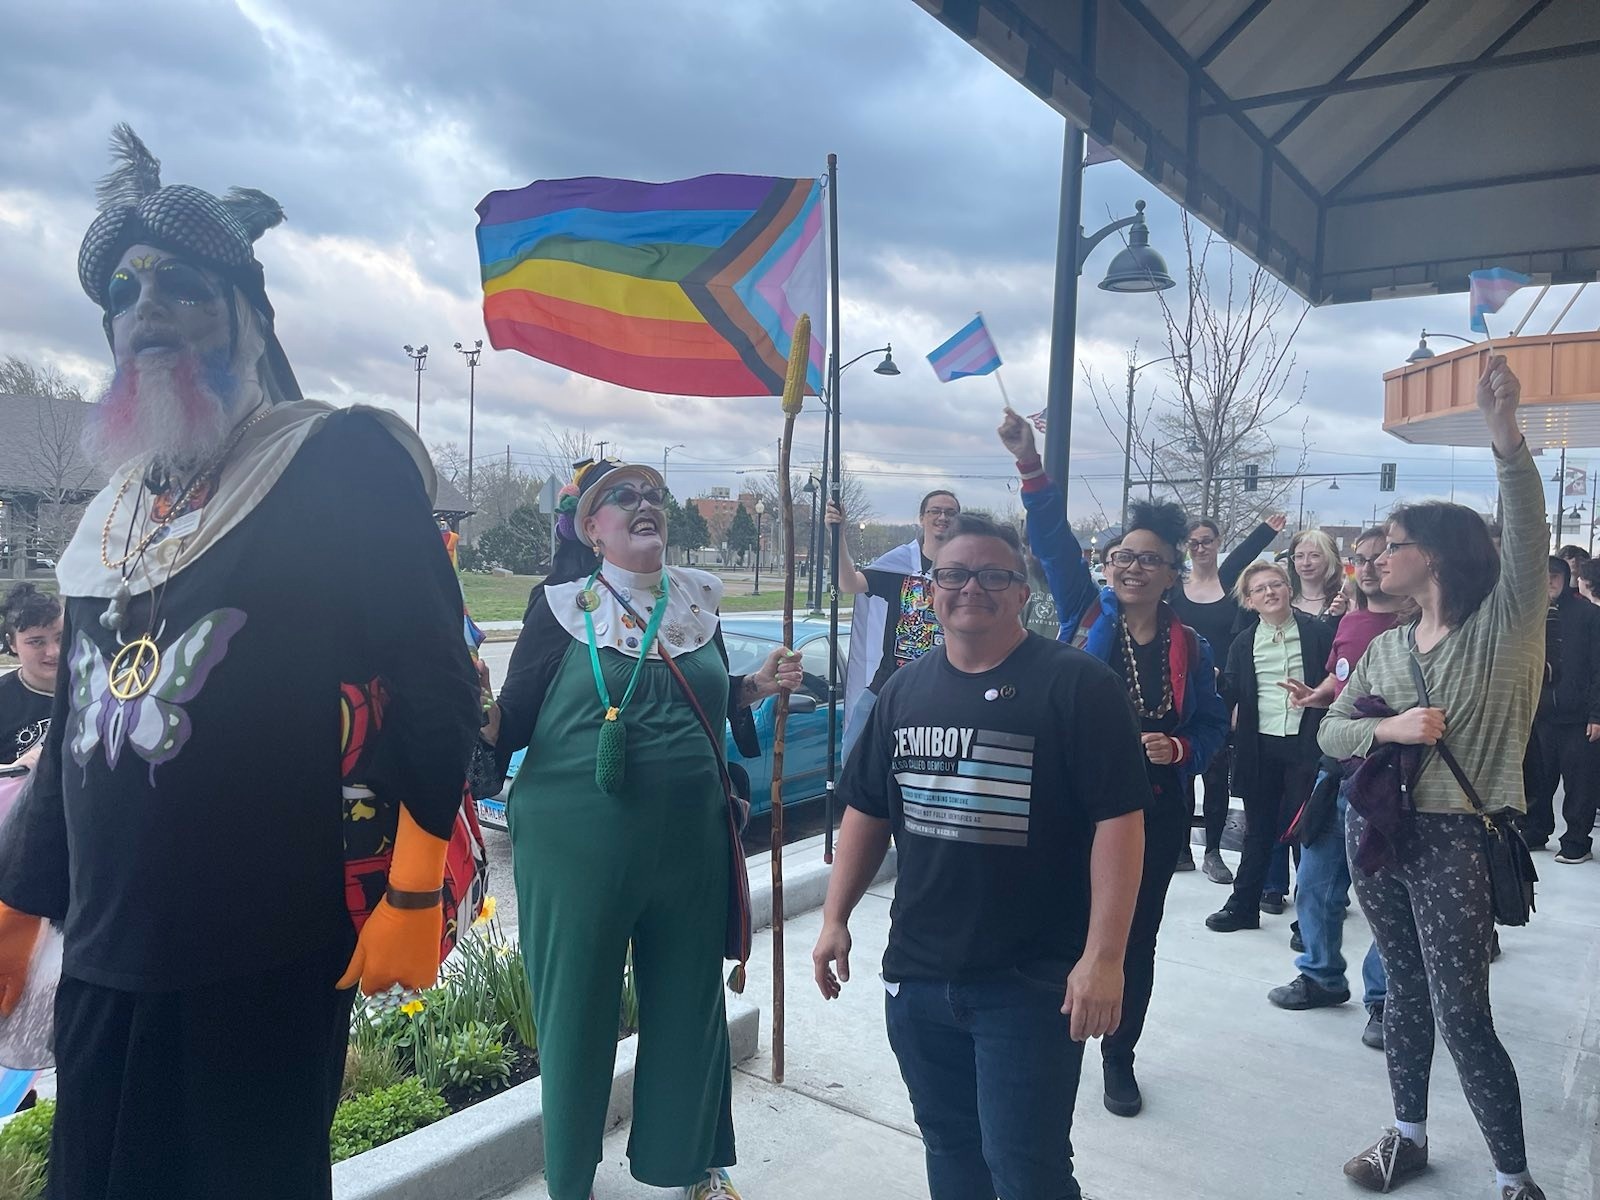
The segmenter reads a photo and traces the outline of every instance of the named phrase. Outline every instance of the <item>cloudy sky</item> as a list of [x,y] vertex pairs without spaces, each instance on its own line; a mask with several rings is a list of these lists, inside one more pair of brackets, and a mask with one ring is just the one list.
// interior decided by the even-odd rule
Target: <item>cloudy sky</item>
[[[908,0],[690,0],[448,5],[412,0],[56,3],[11,11],[0,64],[0,225],[0,350],[55,365],[88,388],[103,381],[107,355],[97,312],[76,285],[75,260],[112,124],[127,119],[162,160],[166,182],[260,187],[280,199],[290,220],[259,243],[282,338],[307,395],[413,411],[414,377],[402,343],[431,345],[423,380],[422,437],[467,444],[466,370],[450,343],[482,337],[473,209],[484,193],[541,179],[595,174],[658,181],[716,171],[805,176],[839,153],[844,357],[891,342],[903,375],[875,377],[870,357],[843,378],[845,464],[861,474],[880,516],[906,519],[929,486],[951,482],[969,505],[1007,506],[1010,466],[994,437],[999,393],[989,378],[939,385],[922,357],[981,308],[990,318],[1015,406],[1028,413],[1044,406],[1062,135],[1061,119]],[[572,375],[522,355],[488,351],[478,374],[476,455],[531,463],[553,429],[581,428],[626,456],[656,463],[673,443],[669,481],[680,495],[739,484],[738,470],[772,469],[781,422],[775,401],[690,399],[633,392]],[[1466,333],[1464,296],[1318,309],[1306,318],[1297,345],[1303,408],[1287,425],[1285,467],[1293,469],[1305,421],[1308,473],[1375,471],[1382,460],[1399,462],[1401,493],[1492,502],[1488,452],[1413,448],[1381,433],[1382,372],[1401,364],[1423,326]],[[1132,343],[1148,358],[1163,354],[1160,313],[1151,297],[1110,295],[1093,287],[1113,249],[1103,245],[1089,265],[1080,296],[1079,361],[1116,379]],[[1084,221],[1092,229],[1147,198],[1153,241],[1178,271],[1178,208],[1115,162],[1086,173]],[[1122,456],[1078,386],[1071,499],[1075,517],[1117,506]],[[1364,521],[1381,500],[1371,482],[1349,479],[1337,494],[1315,485],[1306,503],[1326,522]],[[813,400],[799,425],[797,459],[820,454],[821,418]],[[1588,294],[1565,319],[1564,330],[1600,325],[1600,294]],[[1566,297],[1553,292],[1528,328],[1541,333]],[[1144,394],[1163,386],[1155,368],[1140,378]],[[1517,296],[1502,320],[1516,321],[1528,302]]]

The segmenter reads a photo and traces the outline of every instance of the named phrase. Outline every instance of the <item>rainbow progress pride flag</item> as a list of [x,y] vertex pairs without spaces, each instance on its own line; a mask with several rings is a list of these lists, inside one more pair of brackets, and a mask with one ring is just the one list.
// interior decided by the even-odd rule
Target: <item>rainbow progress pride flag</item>
[[[513,349],[588,376],[644,391],[699,396],[753,396],[782,394],[793,328],[800,313],[810,314],[815,332],[824,329],[825,282],[820,184],[815,180],[720,174],[658,184],[595,177],[539,181],[518,190],[492,192],[477,206],[486,329],[495,349]],[[808,391],[819,392],[825,355],[820,333],[814,332],[809,350]]]

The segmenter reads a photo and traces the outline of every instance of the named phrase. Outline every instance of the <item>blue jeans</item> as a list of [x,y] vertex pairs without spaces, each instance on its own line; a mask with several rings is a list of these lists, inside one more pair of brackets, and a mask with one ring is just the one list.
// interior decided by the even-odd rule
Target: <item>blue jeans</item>
[[1291,847],[1286,842],[1276,842],[1273,848],[1263,894],[1271,892],[1283,897],[1288,897],[1290,889],[1290,871]]
[[[1341,787],[1335,816],[1312,844],[1302,849],[1296,905],[1305,951],[1296,958],[1296,969],[1319,985],[1338,992],[1347,988],[1346,962],[1342,954],[1342,936],[1351,879],[1345,844],[1347,801]],[[1375,940],[1362,963],[1364,1003],[1369,1007],[1384,1000],[1387,988],[1383,964]]]
[[1056,970],[1012,970],[966,982],[904,981],[886,999],[886,1025],[924,1142],[930,1200],[1080,1200],[1082,1194],[1073,1174],[1070,1132],[1084,1047],[1069,1037],[1069,1019],[1061,1014],[1067,964]]

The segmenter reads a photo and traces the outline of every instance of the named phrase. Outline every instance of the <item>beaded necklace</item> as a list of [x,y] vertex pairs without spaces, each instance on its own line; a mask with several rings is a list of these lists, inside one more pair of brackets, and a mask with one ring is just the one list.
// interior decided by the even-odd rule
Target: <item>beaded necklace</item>
[[1124,658],[1127,687],[1139,716],[1151,718],[1165,717],[1172,710],[1174,699],[1170,651],[1171,636],[1169,619],[1164,612],[1158,618],[1163,694],[1159,707],[1153,710],[1148,708],[1142,692],[1132,638],[1125,617],[1119,613],[1117,620]]

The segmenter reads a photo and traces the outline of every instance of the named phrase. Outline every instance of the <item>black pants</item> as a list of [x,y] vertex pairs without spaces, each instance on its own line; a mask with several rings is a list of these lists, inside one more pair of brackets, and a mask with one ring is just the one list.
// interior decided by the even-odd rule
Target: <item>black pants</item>
[[55,1200],[316,1200],[331,1197],[329,1131],[342,1079],[353,991],[333,988],[349,957],[342,949],[252,976],[179,992],[131,994],[64,977],[57,992],[57,1106],[50,1157],[49,1194]]
[[1559,784],[1565,784],[1563,811],[1565,830],[1559,842],[1563,853],[1577,855],[1591,851],[1597,792],[1600,782],[1600,746],[1588,741],[1585,724],[1565,724],[1539,718],[1533,725],[1523,767],[1528,811],[1523,823],[1524,836],[1533,844],[1546,842],[1555,833],[1554,794]]
[[[1231,745],[1226,743],[1217,753],[1200,777],[1203,782],[1202,816],[1205,835],[1205,852],[1212,853],[1220,850],[1229,810],[1229,777]],[[1191,778],[1186,781],[1187,811],[1192,821],[1195,804],[1196,780]]]
[[1101,1040],[1104,1059],[1131,1061],[1143,1028],[1153,989],[1157,937],[1164,910],[1165,900],[1181,847],[1188,841],[1190,810],[1181,799],[1181,787],[1175,784],[1156,793],[1151,807],[1146,813],[1143,871],[1125,953],[1123,1010],[1119,1027]]
[[1228,906],[1235,912],[1258,912],[1274,848],[1315,784],[1317,760],[1314,753],[1309,757],[1299,738],[1256,734],[1258,766],[1257,786],[1244,799],[1246,829],[1240,863]]

